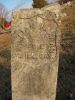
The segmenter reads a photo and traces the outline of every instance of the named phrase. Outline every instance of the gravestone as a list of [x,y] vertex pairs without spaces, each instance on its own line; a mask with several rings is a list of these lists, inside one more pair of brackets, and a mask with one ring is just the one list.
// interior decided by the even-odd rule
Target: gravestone
[[[57,12],[56,13],[56,8],[50,9],[52,8],[49,6],[41,9],[24,9],[17,11],[16,10],[13,14],[12,34],[12,38],[11,53],[11,62],[12,70],[11,68],[12,77],[11,75],[12,81],[12,100],[55,100],[56,93],[57,77],[58,72],[59,56],[60,38],[60,34],[61,34],[60,30],[59,19],[59,13]],[[60,10],[59,7],[57,9],[59,10]],[[58,15],[58,16],[56,15],[57,13]],[[53,10],[54,9],[55,9],[55,11]]]

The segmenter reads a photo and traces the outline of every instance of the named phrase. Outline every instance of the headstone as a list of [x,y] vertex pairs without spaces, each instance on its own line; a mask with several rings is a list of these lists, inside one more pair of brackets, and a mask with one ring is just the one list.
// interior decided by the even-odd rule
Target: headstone
[[56,92],[57,77],[58,71],[59,54],[60,34],[60,27],[58,19],[56,16],[56,14],[50,10],[48,5],[48,9],[30,9],[15,11],[13,14],[13,19],[12,32],[12,36],[11,55],[11,62],[12,70],[11,68],[12,78],[12,100],[55,100]]

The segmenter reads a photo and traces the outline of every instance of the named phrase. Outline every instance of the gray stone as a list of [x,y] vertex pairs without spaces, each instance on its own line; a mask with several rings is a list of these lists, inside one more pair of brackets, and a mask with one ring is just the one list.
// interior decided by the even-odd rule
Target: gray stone
[[47,7],[43,9],[34,9],[20,10],[13,13],[13,19],[12,32],[12,36],[11,55],[11,61],[12,71],[11,69],[12,77],[12,96],[13,100],[55,100],[56,92],[57,77],[58,71],[59,55],[60,37],[61,32],[60,31],[59,19],[56,15],[55,13],[50,10],[49,9],[49,5],[47,11],[46,9]]

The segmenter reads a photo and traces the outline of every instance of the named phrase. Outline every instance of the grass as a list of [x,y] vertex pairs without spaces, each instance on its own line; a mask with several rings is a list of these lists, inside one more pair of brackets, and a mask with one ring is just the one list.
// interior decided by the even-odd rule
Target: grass
[[11,100],[11,52],[10,43],[11,45],[10,39],[11,41],[11,36],[9,32],[8,33],[2,34],[0,34],[0,100]]
[[[75,67],[74,69],[75,65],[75,2],[70,5],[72,6],[66,6],[62,12],[66,13],[67,15],[66,17],[62,18],[61,32],[62,32],[61,38],[61,42],[60,57],[59,69],[58,80],[58,85],[57,92],[57,96],[56,100],[70,100],[67,98],[70,98],[70,90],[71,91],[75,93]],[[74,94],[73,97],[70,99],[73,99],[74,97],[74,100],[75,100],[75,98]]]

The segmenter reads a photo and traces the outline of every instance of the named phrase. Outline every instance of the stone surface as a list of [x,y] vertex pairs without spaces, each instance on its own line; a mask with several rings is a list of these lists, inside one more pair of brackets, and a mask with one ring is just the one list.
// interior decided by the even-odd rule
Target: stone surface
[[59,55],[60,33],[60,29],[59,20],[55,13],[51,11],[51,7],[49,11],[49,5],[47,11],[46,9],[47,7],[43,9],[34,9],[20,10],[13,13],[13,19],[12,32],[12,36],[11,55],[11,61],[12,71],[11,69],[12,75],[12,96],[13,100],[55,100],[56,92],[57,77],[58,69]]

